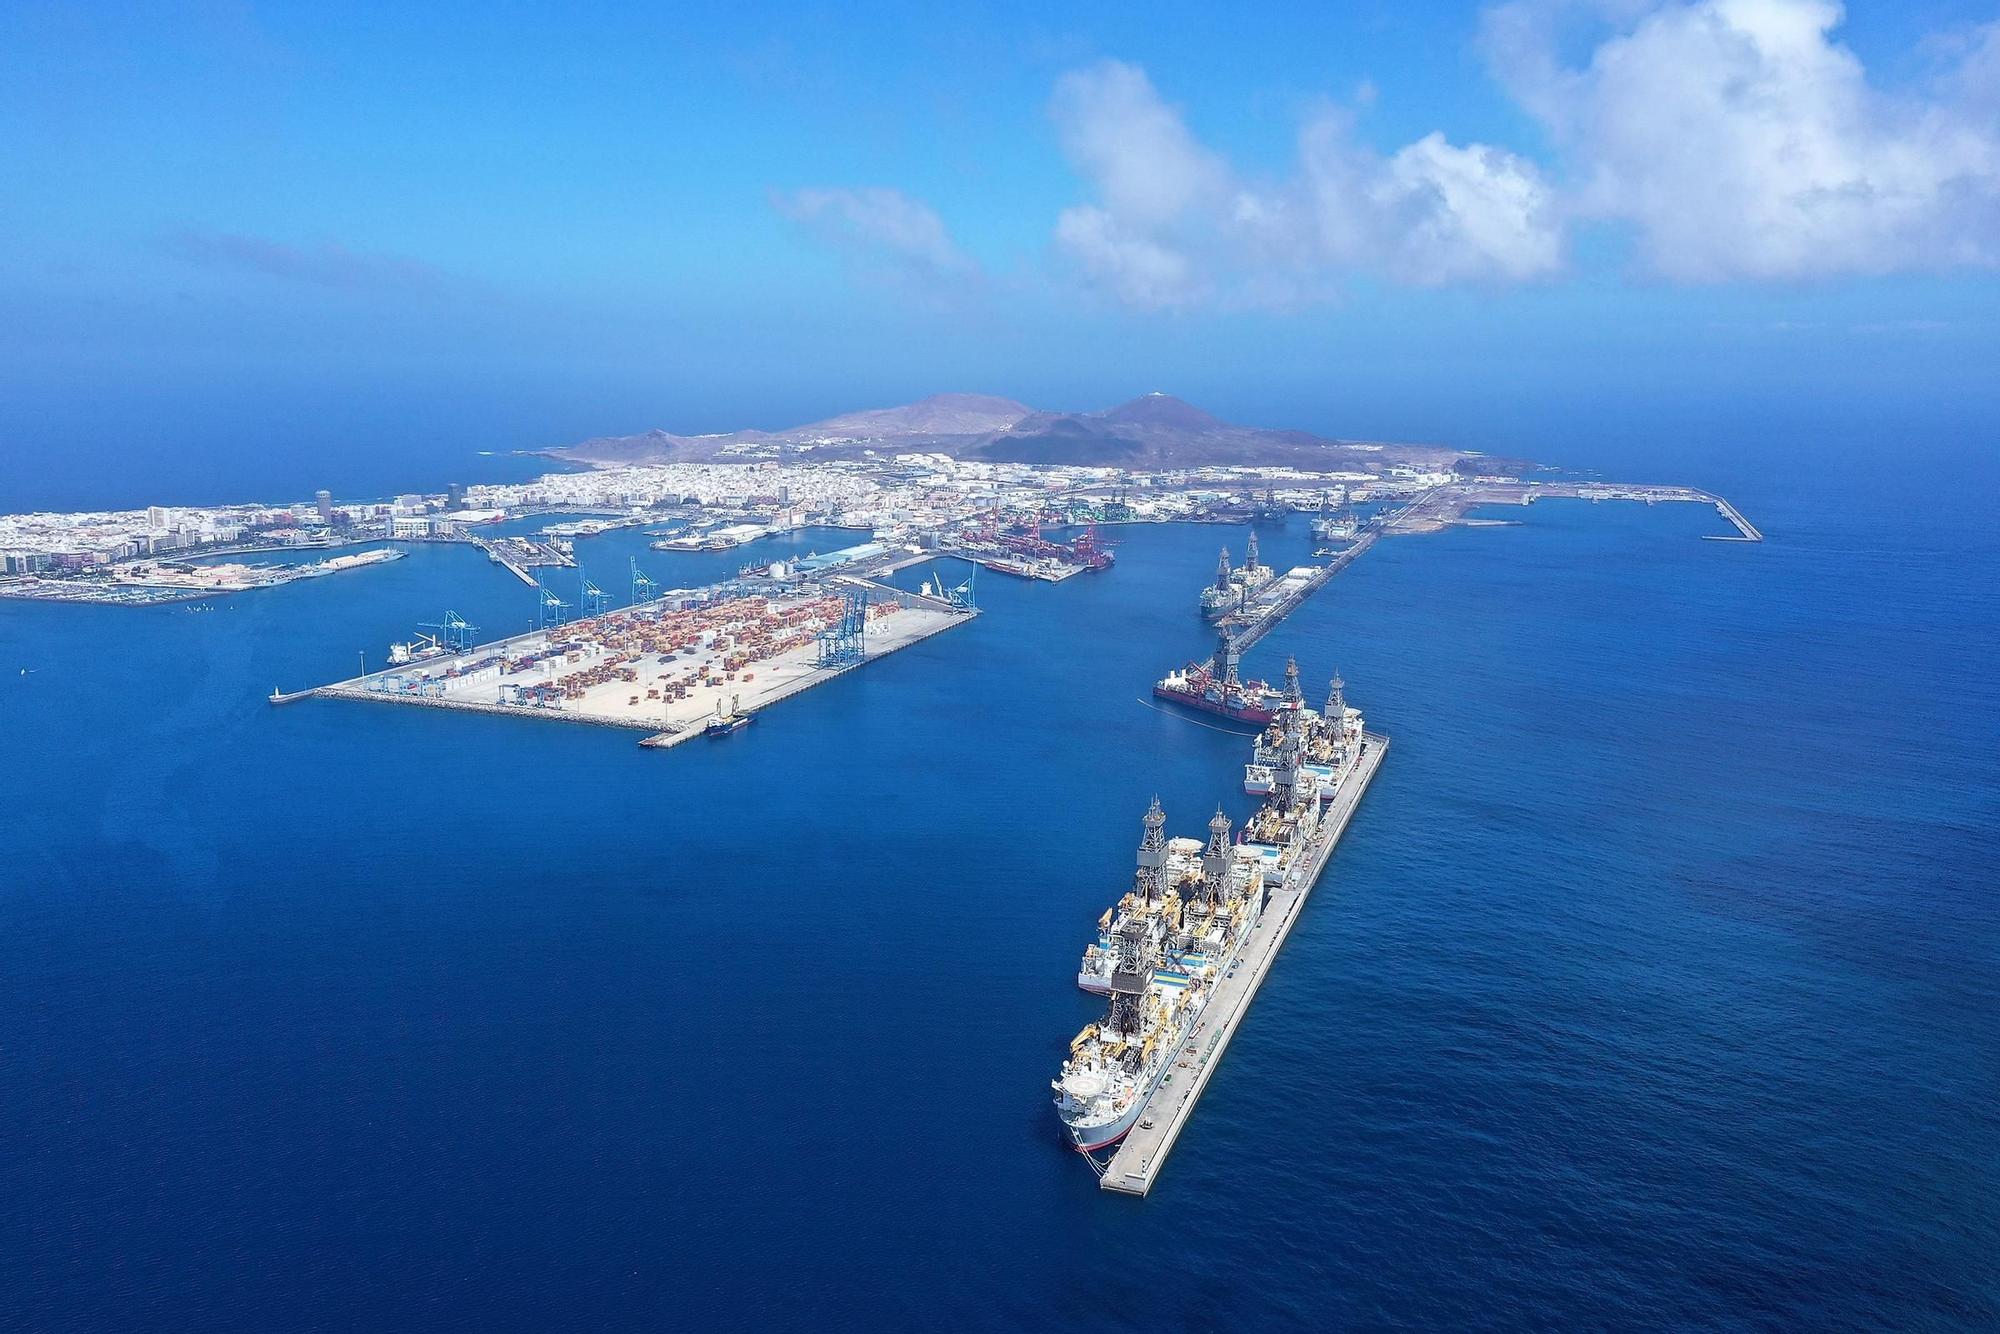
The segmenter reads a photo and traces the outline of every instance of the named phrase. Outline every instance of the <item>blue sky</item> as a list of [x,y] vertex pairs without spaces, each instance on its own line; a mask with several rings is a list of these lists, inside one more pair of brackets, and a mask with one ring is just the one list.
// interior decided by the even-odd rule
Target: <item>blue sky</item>
[[581,11],[533,6],[39,5],[0,11],[0,448],[75,447],[140,424],[164,448],[214,429],[297,431],[299,414],[374,400],[472,416],[500,448],[659,425],[684,430],[766,425],[958,388],[1080,409],[1164,387],[1246,420],[1345,433],[1500,442],[1549,413],[1676,397],[1993,407],[2000,350],[2000,6],[1968,3],[1856,4],[1850,14],[1812,0],[1529,0],[1507,5],[1124,6],[655,6]]

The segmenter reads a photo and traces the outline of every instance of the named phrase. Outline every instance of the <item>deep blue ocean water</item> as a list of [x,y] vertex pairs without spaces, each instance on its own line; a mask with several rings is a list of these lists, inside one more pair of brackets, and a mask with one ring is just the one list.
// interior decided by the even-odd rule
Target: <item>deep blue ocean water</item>
[[[1894,475],[1870,464],[1785,473],[1705,445],[1643,473],[1729,493],[1772,540],[1741,546],[1706,509],[1561,502],[1489,513],[1520,525],[1384,540],[1261,645],[1249,666],[1274,675],[1296,653],[1315,697],[1333,667],[1393,746],[1336,859],[1149,1199],[1108,1197],[1058,1140],[1046,1088],[1070,1036],[1097,1008],[1071,984],[1092,921],[1126,885],[1141,811],[1159,793],[1173,832],[1197,833],[1216,801],[1240,818],[1244,740],[1146,706],[1147,681],[1204,647],[1192,599],[1231,530],[1189,526],[1125,528],[1116,571],[1051,587],[981,576],[982,619],[784,704],[735,739],[652,754],[625,731],[331,701],[270,708],[262,695],[337,677],[449,605],[497,635],[533,614],[525,589],[470,550],[428,547],[385,567],[219,601],[215,612],[0,604],[0,731],[9,760],[0,849],[0,1327],[50,1330],[523,1329],[1991,1328],[2000,1323],[2000,685],[2000,552],[1989,458]],[[622,590],[628,554],[671,583],[716,577],[752,555],[856,540],[823,531],[735,554],[658,556],[633,532],[579,544],[597,581]],[[1298,523],[1264,541],[1281,565],[1310,546]]]

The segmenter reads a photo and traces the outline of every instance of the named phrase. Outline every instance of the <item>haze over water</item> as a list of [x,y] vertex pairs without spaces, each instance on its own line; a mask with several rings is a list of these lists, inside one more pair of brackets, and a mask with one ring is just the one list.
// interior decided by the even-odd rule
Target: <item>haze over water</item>
[[[1072,983],[1087,932],[1128,880],[1140,813],[1158,792],[1174,833],[1197,832],[1217,801],[1239,819],[1245,740],[1145,706],[1147,682],[1205,645],[1192,600],[1231,528],[1129,526],[1115,571],[1051,586],[981,576],[983,618],[774,708],[741,736],[656,755],[622,731],[325,700],[272,709],[261,696],[337,677],[449,605],[497,635],[532,615],[524,588],[467,548],[421,548],[385,567],[217,601],[216,612],[0,602],[0,722],[20,763],[0,818],[0,1120],[0,1324],[26,1329],[356,1327],[822,1329],[1383,1326],[1974,1328],[2000,1321],[1996,1068],[2000,779],[1995,466],[1969,448],[1892,476],[1866,439],[1814,436],[1816,466],[1773,466],[1773,438],[1667,434],[1654,443],[1576,441],[1552,458],[1725,493],[1771,538],[1761,546],[1700,541],[1726,529],[1706,509],[1560,502],[1490,513],[1520,526],[1385,539],[1257,647],[1249,666],[1272,676],[1295,653],[1315,698],[1333,667],[1393,749],[1151,1198],[1107,1197],[1058,1139],[1047,1082],[1092,1003]],[[715,577],[754,555],[844,540],[815,532],[739,554],[642,557],[670,584]],[[585,564],[610,587],[644,539],[631,532],[578,543]],[[1307,556],[1298,521],[1263,538],[1275,565]]]

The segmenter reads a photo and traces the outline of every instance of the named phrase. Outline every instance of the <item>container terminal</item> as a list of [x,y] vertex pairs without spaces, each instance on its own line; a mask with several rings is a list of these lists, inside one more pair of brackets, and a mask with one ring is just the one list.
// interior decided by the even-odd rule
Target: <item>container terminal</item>
[[[1316,713],[1304,703],[1295,662],[1288,664],[1280,708],[1268,728],[1257,737],[1244,773],[1244,789],[1264,801],[1232,842],[1230,820],[1219,808],[1209,823],[1207,840],[1167,839],[1157,798],[1145,816],[1132,889],[1101,917],[1078,970],[1079,987],[1108,997],[1107,1016],[1078,1033],[1052,1085],[1059,1121],[1107,1190],[1140,1196],[1148,1193],[1387,750],[1388,738],[1369,732],[1335,676],[1325,707]],[[1093,1155],[1112,1148],[1107,1161]]]
[[737,730],[755,712],[863,664],[962,624],[977,614],[969,582],[947,590],[939,581],[917,594],[841,573],[802,583],[739,580],[705,589],[659,592],[634,570],[635,591],[652,595],[621,610],[603,610],[604,594],[580,576],[579,618],[547,584],[541,584],[541,625],[525,634],[474,645],[474,628],[452,613],[395,653],[390,668],[290,694],[274,690],[272,703],[319,697],[406,704],[631,728],[648,733],[642,744],[657,748]]

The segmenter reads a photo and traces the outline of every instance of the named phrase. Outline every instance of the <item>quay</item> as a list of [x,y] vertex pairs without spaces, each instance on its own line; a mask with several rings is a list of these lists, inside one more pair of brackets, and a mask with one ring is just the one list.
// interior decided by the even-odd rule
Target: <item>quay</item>
[[651,602],[549,626],[482,645],[455,645],[453,652],[301,691],[272,691],[271,704],[328,697],[627,728],[647,733],[640,745],[665,749],[702,734],[707,719],[722,711],[751,714],[977,616],[975,608],[838,574],[809,586],[745,593],[741,584],[669,593]]
[[1235,970],[1220,981],[1183,1046],[1184,1051],[1099,1175],[1101,1189],[1140,1197],[1148,1194],[1295,922],[1389,747],[1388,737],[1368,732],[1356,768],[1327,809],[1318,839],[1308,855],[1292,865],[1281,885],[1271,890],[1260,915],[1241,948]]
[[550,545],[519,537],[489,538],[469,534],[465,540],[485,553],[491,561],[501,565],[528,586],[537,586],[539,581],[531,568],[538,566],[575,567],[575,557],[560,552]]
[[405,553],[384,544],[300,565],[241,564],[233,562],[198,565],[157,557],[127,563],[112,570],[78,576],[34,576],[0,581],[0,598],[129,606],[154,606],[269,588],[401,559]]
[[1547,498],[1572,498],[1592,501],[1625,500],[1647,503],[1678,502],[1708,504],[1737,531],[1735,535],[1705,535],[1706,540],[1762,542],[1765,537],[1730,501],[1698,488],[1624,483],[1573,482],[1528,482],[1497,480],[1447,483],[1426,492],[1381,520],[1382,531],[1393,533],[1429,532],[1465,522],[1463,515],[1475,506],[1505,504],[1528,505]]
[[1360,534],[1353,544],[1316,570],[1312,577],[1274,605],[1249,618],[1233,615],[1218,622],[1218,628],[1229,634],[1238,650],[1248,650],[1301,605],[1310,596],[1328,583],[1377,540],[1379,533],[1371,528]]

